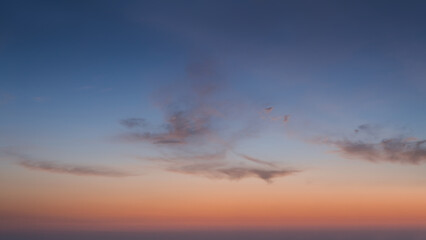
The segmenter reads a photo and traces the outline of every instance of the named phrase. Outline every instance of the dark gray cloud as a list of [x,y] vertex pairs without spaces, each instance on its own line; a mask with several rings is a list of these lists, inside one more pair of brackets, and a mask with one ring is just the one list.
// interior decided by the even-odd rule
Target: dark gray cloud
[[346,157],[355,158],[376,162],[384,161],[387,162],[395,162],[413,164],[418,164],[426,162],[426,140],[421,140],[411,137],[405,137],[401,136],[395,137],[380,138],[380,127],[367,124],[359,126],[355,131],[356,135],[363,134],[361,138],[358,138],[358,136],[348,139],[333,140],[329,139],[322,139],[317,142],[331,145],[337,148],[339,153]]

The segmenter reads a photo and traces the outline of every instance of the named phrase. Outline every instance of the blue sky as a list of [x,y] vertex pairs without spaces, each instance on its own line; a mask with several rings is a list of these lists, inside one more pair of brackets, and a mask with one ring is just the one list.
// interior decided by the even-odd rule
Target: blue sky
[[2,131],[12,143],[2,145],[34,145],[34,138],[39,143],[52,144],[70,141],[95,141],[116,134],[119,119],[150,116],[154,122],[161,122],[161,114],[152,104],[154,91],[170,83],[185,84],[185,70],[191,63],[207,61],[214,63],[228,94],[243,99],[260,108],[271,106],[326,131],[350,131],[357,126],[366,123],[387,125],[392,128],[401,128],[420,138],[425,135],[425,75],[422,65],[426,62],[424,42],[426,37],[423,22],[422,3],[376,2],[318,2],[300,1],[288,2],[272,1],[261,3],[256,1],[238,2],[186,1],[178,3],[168,2],[104,2],[88,1],[66,4],[53,1],[30,2],[22,1],[4,1],[2,10],[1,57]]
[[[6,1],[2,11],[1,56],[2,134],[8,142],[1,145],[36,145],[53,146],[78,152],[80,142],[103,146],[102,140],[120,132],[118,120],[132,117],[146,117],[160,125],[162,120],[161,111],[155,108],[153,97],[157,90],[168,84],[186,85],[186,70],[190,64],[208,62],[214,64],[214,70],[220,73],[219,82],[225,82],[220,94],[245,101],[260,109],[272,106],[283,114],[291,114],[293,119],[311,125],[312,135],[325,134],[317,129],[329,132],[349,132],[361,124],[378,124],[404,131],[419,138],[425,136],[425,73],[422,67],[426,60],[424,43],[426,36],[422,23],[425,19],[421,10],[422,3],[412,2],[404,4],[397,2],[320,2],[298,1],[288,2],[272,1],[261,3],[256,1],[238,2],[187,1],[181,2],[147,2],[127,1],[123,3],[87,1],[66,4],[53,1],[30,2],[22,1]],[[110,147],[121,149],[119,144]]]
[[[1,1],[0,6],[0,159],[0,163],[9,174],[32,176],[32,171],[75,176],[163,176],[173,182],[177,173],[197,178],[237,180],[255,177],[270,183],[295,178],[294,183],[315,181],[338,184],[346,176],[348,182],[355,182],[360,174],[359,184],[367,186],[369,181],[392,185],[399,181],[408,189],[423,183],[426,158],[426,18],[425,1],[270,1]],[[151,183],[135,177],[135,182]]]

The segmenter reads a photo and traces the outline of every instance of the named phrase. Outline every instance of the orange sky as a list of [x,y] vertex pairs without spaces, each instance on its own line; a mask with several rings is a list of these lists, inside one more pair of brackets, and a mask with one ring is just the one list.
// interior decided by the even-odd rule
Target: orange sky
[[259,228],[326,226],[398,226],[405,227],[426,226],[426,191],[420,186],[412,186],[408,187],[346,184],[329,184],[322,182],[313,183],[305,181],[303,176],[278,180],[271,184],[255,179],[248,179],[237,181],[204,179],[185,175],[161,173],[118,179],[95,177],[79,177],[15,169],[15,174],[2,174],[0,210],[3,216],[2,226],[9,229],[28,225],[27,228],[57,228],[122,229],[168,229],[217,227],[222,228],[238,228],[252,226]]

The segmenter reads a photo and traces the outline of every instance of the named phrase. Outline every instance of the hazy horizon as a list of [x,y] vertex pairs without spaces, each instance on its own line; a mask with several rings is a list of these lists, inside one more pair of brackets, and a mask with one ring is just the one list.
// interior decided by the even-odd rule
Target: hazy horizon
[[119,239],[132,240],[148,239],[157,240],[175,239],[178,240],[182,239],[189,240],[215,240],[219,239],[228,240],[234,239],[257,240],[263,239],[274,240],[292,239],[307,240],[376,240],[422,240],[426,235],[426,230],[410,229],[389,229],[385,230],[381,229],[371,230],[373,229],[365,230],[334,230],[330,229],[324,230],[302,230],[280,230],[258,231],[255,230],[211,231],[206,230],[202,231],[164,231],[126,232],[114,231],[110,232],[94,231],[67,231],[63,232],[59,231],[17,232],[7,232],[2,235],[9,240],[33,239],[37,240],[42,239],[47,240],[54,239],[75,240],[73,239],[86,240],[94,240],[98,239],[113,240]]

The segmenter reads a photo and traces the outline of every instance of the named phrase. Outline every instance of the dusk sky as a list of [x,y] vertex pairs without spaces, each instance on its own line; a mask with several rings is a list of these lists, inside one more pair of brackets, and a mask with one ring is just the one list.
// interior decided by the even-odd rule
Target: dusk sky
[[[218,1],[24,1],[0,0],[0,233],[100,231],[155,231],[162,233],[173,231],[238,231],[246,229],[265,231],[312,229],[415,229],[420,232],[370,239],[426,239],[426,217],[426,1]],[[263,239],[241,235],[215,239]],[[317,239],[306,235],[286,232],[302,239]],[[169,236],[147,237],[142,239],[174,239]],[[368,239],[358,233],[347,239]],[[174,235],[176,239],[193,239],[188,237]]]

